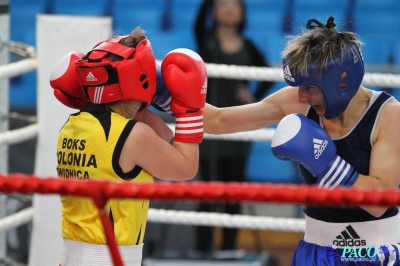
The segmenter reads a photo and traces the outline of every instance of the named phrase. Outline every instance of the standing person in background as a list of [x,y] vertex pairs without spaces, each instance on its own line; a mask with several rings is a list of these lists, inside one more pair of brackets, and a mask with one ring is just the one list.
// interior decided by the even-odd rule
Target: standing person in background
[[[187,49],[177,49],[167,54],[161,65],[162,79],[157,78],[156,63],[151,46],[142,29],[138,27],[129,35],[116,37],[97,44],[86,55],[76,52],[68,54],[56,67],[52,74],[50,83],[53,88],[56,98],[66,105],[81,110],[69,116],[59,133],[57,151],[58,164],[57,171],[60,178],[73,178],[83,180],[101,180],[142,183],[153,182],[153,177],[171,181],[182,181],[194,178],[198,170],[199,146],[203,136],[202,109],[205,103],[206,93],[205,81],[207,77],[204,63],[198,54]],[[97,209],[90,198],[70,196],[61,196],[63,216],[61,220],[64,245],[62,266],[107,266],[112,264],[104,232]],[[111,221],[115,238],[125,265],[140,266],[149,205],[149,199],[109,199],[103,210]],[[146,108],[151,104],[163,105],[165,99],[170,105],[170,110],[175,116],[176,127],[173,145],[169,143],[173,133],[162,120]],[[69,160],[74,155],[74,161]]]
[[[199,53],[205,62],[221,64],[256,66],[263,67],[268,65],[264,57],[254,44],[242,35],[246,25],[245,12],[245,6],[243,0],[205,0],[200,7],[195,26],[195,34]],[[250,151],[251,143],[244,141],[203,141],[200,151],[200,170],[202,181],[230,181],[241,182],[245,181],[245,175],[247,159]],[[248,87],[248,81],[242,80],[217,79],[213,78],[208,80],[208,87],[207,102],[218,107],[234,106],[251,103],[259,100],[267,93],[272,84],[271,82],[260,82],[254,95],[252,95]],[[211,251],[213,240],[213,228],[207,227],[197,227],[197,250],[206,252]],[[221,250],[234,250],[237,233],[237,229],[224,228]],[[228,204],[224,206],[224,213],[235,214],[240,213],[240,204]],[[215,205],[204,203],[199,206],[199,211],[214,211]],[[211,27],[207,27],[210,16],[212,21]]]

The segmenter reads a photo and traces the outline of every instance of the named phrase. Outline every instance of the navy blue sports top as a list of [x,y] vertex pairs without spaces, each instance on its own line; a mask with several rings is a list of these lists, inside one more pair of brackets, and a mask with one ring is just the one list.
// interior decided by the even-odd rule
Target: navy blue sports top
[[[360,174],[369,175],[369,168],[372,145],[372,138],[381,109],[393,97],[385,92],[374,92],[371,98],[369,106],[356,124],[350,132],[344,136],[333,139],[337,149],[337,154],[353,166]],[[376,220],[391,217],[398,213],[398,209],[394,206],[390,206],[386,212],[380,217],[376,218],[358,206],[342,208],[343,207],[327,207],[323,206],[313,207],[308,206],[304,208],[304,213],[315,219],[324,221],[337,223],[344,222],[358,222]],[[304,167],[299,164],[299,168],[304,180],[308,184],[316,184],[317,178],[313,177]],[[313,108],[309,108],[307,117],[320,124],[321,124],[320,118]]]

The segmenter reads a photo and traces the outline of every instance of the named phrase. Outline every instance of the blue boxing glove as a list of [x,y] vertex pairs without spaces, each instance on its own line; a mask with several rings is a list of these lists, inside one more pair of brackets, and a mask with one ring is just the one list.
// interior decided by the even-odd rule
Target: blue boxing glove
[[305,167],[313,176],[317,177],[317,183],[320,187],[329,188],[333,188],[337,186],[350,186],[354,184],[359,175],[353,166],[336,154],[337,149],[333,141],[322,127],[315,122],[300,114],[292,114],[283,118],[276,128],[271,145],[273,154],[279,159],[297,162]]
[[156,84],[156,95],[152,105],[154,107],[158,110],[167,112],[168,113],[172,116],[174,116],[170,109],[171,98],[171,94],[166,85],[161,72],[161,68],[156,62],[156,71],[157,75]]

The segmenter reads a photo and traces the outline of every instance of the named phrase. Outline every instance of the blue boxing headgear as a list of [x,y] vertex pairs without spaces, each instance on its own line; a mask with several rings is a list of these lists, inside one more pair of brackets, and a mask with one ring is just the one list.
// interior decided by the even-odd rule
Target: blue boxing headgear
[[[346,109],[350,101],[354,96],[358,90],[363,78],[365,72],[363,59],[360,51],[357,45],[354,43],[352,48],[337,55],[327,64],[326,68],[323,69],[321,79],[313,75],[316,65],[316,61],[308,65],[308,76],[303,76],[292,74],[290,68],[290,58],[283,58],[283,66],[284,78],[287,84],[291,86],[302,86],[313,85],[318,87],[321,91],[323,93],[326,105],[326,109],[324,115],[328,119],[336,117]],[[341,84],[346,84],[346,86],[341,87]],[[341,75],[345,72],[348,75]]]

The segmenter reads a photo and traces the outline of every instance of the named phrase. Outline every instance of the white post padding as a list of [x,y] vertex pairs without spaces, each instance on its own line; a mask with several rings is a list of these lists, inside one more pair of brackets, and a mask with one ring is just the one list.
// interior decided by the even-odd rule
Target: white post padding
[[[62,58],[71,51],[79,51],[86,54],[95,44],[112,36],[112,17],[99,17],[52,15],[46,15],[38,14],[36,21],[36,42],[38,63],[37,74],[37,112],[39,128],[35,166],[35,175],[45,178],[57,176],[56,168],[57,162],[56,154],[58,133],[70,114],[76,112],[77,110],[66,107],[57,101],[49,84],[49,78],[53,69]],[[35,194],[33,198],[34,213],[30,249],[29,266],[60,265],[62,258],[62,251],[63,243],[61,235],[61,205],[59,195],[43,195]]]

